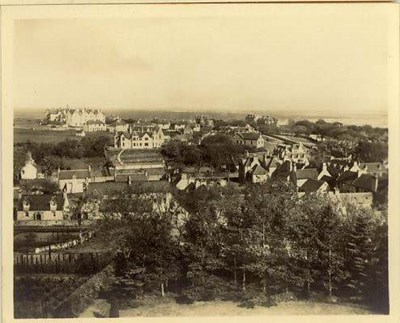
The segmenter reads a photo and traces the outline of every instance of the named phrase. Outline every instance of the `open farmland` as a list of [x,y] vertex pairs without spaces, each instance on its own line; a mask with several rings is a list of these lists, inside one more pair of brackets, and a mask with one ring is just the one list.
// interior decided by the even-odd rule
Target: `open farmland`
[[[14,128],[14,144],[21,143],[25,143],[29,141],[36,143],[58,143],[63,141],[69,139],[81,140],[81,137],[76,137],[76,130],[51,130],[47,129],[45,130],[21,128]],[[94,132],[86,134],[86,137],[98,136],[101,135],[112,136],[112,133],[106,132]]]
[[30,129],[14,128],[14,144],[19,143],[25,143],[29,141],[37,143],[58,143],[63,141],[67,139],[76,139],[80,138],[75,136],[76,131],[74,130],[57,131],[49,130],[38,130]]

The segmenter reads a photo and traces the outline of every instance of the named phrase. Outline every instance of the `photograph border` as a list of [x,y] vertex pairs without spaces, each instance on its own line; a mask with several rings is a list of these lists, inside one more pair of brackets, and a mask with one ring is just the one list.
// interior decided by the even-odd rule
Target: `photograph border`
[[[66,6],[67,1],[40,1],[40,5],[26,4],[28,0],[1,7],[1,99],[2,111],[1,170],[2,240],[2,322],[22,321],[13,318],[13,265],[12,258],[13,250],[12,241],[13,233],[12,208],[12,195],[10,190],[12,186],[13,140],[12,80],[13,52],[13,33],[14,19],[35,19],[52,17],[53,19],[81,17],[126,17],[130,14],[130,10],[123,10],[125,6],[136,9],[142,6],[154,6],[171,5],[175,8],[181,5],[188,5],[209,6],[214,5],[229,6],[233,4],[246,6],[246,3],[255,4],[251,1],[220,1],[214,4],[207,1],[186,2],[178,0],[164,3],[145,2],[141,1],[125,3],[120,5],[115,2],[105,4],[104,1],[91,2],[83,1]],[[398,5],[393,3],[383,3],[364,1],[349,1],[345,4],[338,4],[338,2],[318,3],[305,1],[300,3],[296,1],[296,5],[347,5],[361,6],[387,6],[391,13],[388,55],[388,86],[387,91],[388,100],[389,156],[390,171],[389,192],[389,270],[390,302],[390,315],[314,316],[267,316],[268,322],[280,322],[284,321],[297,322],[341,322],[345,320],[353,323],[360,322],[400,322],[400,316],[400,251],[400,227],[399,178],[400,170],[399,166],[400,154],[399,144],[400,134],[400,121],[399,74],[400,70],[399,57],[399,19],[400,9]],[[186,322],[189,318],[193,323],[200,322],[230,322],[234,321],[261,322],[266,317],[213,317],[168,317],[158,318],[138,317],[111,319],[120,322]],[[97,322],[97,319],[23,319],[24,322]],[[256,4],[274,6],[293,5],[286,1],[276,1],[272,3],[263,1]],[[4,4],[16,1],[8,0]]]

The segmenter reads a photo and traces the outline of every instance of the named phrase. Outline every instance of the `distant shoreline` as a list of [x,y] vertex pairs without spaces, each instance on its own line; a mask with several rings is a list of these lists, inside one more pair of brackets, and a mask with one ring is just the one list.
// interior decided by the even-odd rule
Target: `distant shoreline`
[[[320,119],[322,119],[328,122],[340,122],[346,125],[354,125],[358,126],[369,125],[375,127],[388,128],[388,116],[384,114],[377,114],[373,115],[369,114],[357,115],[351,115],[339,117],[328,115],[318,115],[314,112],[295,113],[289,112],[280,112],[276,113],[272,112],[257,112],[253,114],[269,115],[278,119],[278,124],[286,124],[291,119],[296,121],[301,120],[308,120],[314,122]],[[217,119],[228,120],[243,119],[248,114],[254,112],[224,112],[186,111],[163,111],[141,110],[132,111],[120,110],[102,109],[105,114],[112,115],[117,115],[122,118],[145,119],[159,118],[160,120],[165,119],[176,120],[193,119],[196,115],[205,114]],[[46,109],[40,110],[23,109],[14,111],[14,120],[21,119],[43,119]]]

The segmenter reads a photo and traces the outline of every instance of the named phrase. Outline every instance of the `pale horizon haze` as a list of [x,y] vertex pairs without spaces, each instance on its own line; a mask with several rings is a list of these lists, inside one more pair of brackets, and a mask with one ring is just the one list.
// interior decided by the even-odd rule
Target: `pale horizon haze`
[[[296,114],[302,112],[332,116],[339,114],[343,117],[358,115],[387,117],[388,35],[387,11],[376,6],[359,8],[351,5],[294,7],[280,8],[265,6],[248,16],[217,10],[209,15],[186,15],[142,16],[120,19],[35,19],[17,20],[14,27],[13,104],[15,109],[45,109],[59,107],[98,107],[103,109],[173,111],[197,111],[239,112],[246,111]],[[247,10],[253,10],[249,4]]]

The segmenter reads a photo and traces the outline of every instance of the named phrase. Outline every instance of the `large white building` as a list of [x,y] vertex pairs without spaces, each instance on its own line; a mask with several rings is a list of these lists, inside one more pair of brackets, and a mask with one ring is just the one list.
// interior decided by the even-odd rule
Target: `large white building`
[[124,132],[116,132],[114,139],[114,148],[133,149],[149,149],[160,148],[166,139],[162,129],[156,126],[143,126],[135,125],[129,127],[128,131]]
[[52,123],[64,124],[73,127],[82,127],[90,121],[96,121],[100,122],[105,123],[105,117],[104,113],[102,113],[100,109],[93,109],[81,108],[77,109],[65,108],[61,108],[50,111],[51,110],[46,110],[46,116],[45,118],[47,122]]
[[21,179],[26,180],[36,179],[38,175],[38,171],[35,163],[30,152],[28,152],[26,161],[25,162],[25,166],[21,168],[20,175]]

